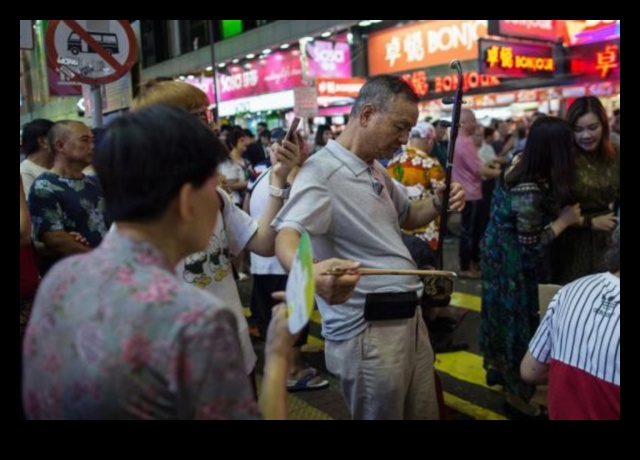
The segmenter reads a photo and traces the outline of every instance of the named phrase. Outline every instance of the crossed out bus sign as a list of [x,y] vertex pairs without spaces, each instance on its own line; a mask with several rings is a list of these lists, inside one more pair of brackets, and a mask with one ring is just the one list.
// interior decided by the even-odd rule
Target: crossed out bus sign
[[127,20],[51,20],[48,24],[45,37],[48,65],[59,75],[61,83],[83,83],[91,85],[99,85],[113,82],[119,79],[129,71],[136,59],[136,42],[133,30]]

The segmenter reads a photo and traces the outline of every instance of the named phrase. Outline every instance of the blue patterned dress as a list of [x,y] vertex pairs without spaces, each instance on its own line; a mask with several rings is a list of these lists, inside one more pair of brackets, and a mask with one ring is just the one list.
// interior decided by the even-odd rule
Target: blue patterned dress
[[508,392],[529,400],[534,393],[535,387],[524,383],[520,377],[520,363],[525,354],[529,343],[539,324],[538,283],[548,282],[549,266],[547,248],[555,235],[548,226],[553,216],[549,210],[547,188],[544,183],[526,182],[510,185],[505,184],[503,175],[500,179],[493,198],[491,217],[482,244],[482,297],[480,347],[484,357],[484,368],[500,378]]

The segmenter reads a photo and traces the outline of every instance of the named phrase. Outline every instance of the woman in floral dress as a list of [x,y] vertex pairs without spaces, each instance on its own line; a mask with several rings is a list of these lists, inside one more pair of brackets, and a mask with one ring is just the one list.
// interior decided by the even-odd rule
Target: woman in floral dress
[[480,344],[489,385],[502,384],[506,392],[505,411],[510,418],[545,417],[539,408],[531,407],[528,402],[534,393],[535,387],[524,383],[520,377],[520,363],[525,354],[529,342],[539,323],[538,306],[538,283],[548,281],[548,262],[546,258],[546,249],[552,240],[568,227],[580,223],[580,210],[578,205],[565,205],[574,171],[571,143],[571,129],[565,121],[554,117],[546,117],[538,120],[532,125],[525,150],[514,158],[512,165],[500,177],[493,199],[491,216],[482,245],[482,298]]

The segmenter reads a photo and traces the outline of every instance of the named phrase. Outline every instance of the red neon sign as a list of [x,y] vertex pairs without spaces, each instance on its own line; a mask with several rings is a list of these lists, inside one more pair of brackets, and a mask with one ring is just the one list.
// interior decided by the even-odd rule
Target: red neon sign
[[[426,96],[429,92],[438,93],[453,91],[457,88],[458,78],[456,74],[448,75],[436,76],[431,79],[428,78],[426,71],[422,70],[403,74],[400,76],[409,83],[420,97]],[[491,75],[481,74],[477,72],[463,72],[463,91],[476,88],[497,86],[501,83],[498,77]]]
[[556,67],[553,55],[553,45],[525,44],[518,42],[503,41],[486,39],[480,39],[479,67],[481,72],[491,75],[496,75],[508,77],[552,77]]
[[615,80],[620,78],[620,39],[610,41],[570,47],[570,73],[604,80]]

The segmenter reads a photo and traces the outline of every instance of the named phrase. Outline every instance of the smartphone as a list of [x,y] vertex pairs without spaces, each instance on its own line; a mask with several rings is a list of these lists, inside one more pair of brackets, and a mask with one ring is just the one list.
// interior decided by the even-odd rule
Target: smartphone
[[294,134],[296,131],[302,119],[301,117],[295,117],[292,122],[284,138],[286,140],[291,142],[295,142],[293,138]]

